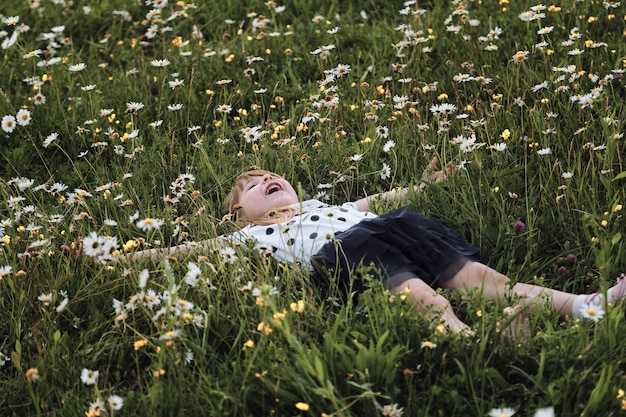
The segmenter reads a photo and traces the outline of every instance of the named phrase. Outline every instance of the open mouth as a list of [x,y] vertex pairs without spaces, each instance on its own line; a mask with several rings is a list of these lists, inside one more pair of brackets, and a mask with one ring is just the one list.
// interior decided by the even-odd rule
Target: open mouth
[[282,187],[277,183],[270,183],[266,189],[266,195],[270,195],[274,193],[282,190]]

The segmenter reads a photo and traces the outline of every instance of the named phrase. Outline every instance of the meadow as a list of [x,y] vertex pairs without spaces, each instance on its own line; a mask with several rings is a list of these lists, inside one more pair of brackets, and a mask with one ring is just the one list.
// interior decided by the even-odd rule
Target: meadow
[[[535,283],[572,292],[605,291],[626,268],[624,244],[626,80],[626,11],[620,2],[565,0],[554,6],[509,0],[240,2],[233,0],[188,2],[169,0],[21,0],[0,3],[0,414],[4,416],[164,416],[171,415],[244,416],[626,416],[626,303],[617,302],[588,320],[563,319],[544,309],[530,314],[530,334],[507,342],[509,315],[476,293],[448,294],[460,316],[476,334],[470,337],[451,334],[413,309],[404,294],[392,295],[375,281],[357,298],[312,285],[309,273],[279,263],[253,247],[179,253],[157,259],[131,259],[136,251],[199,242],[234,230],[220,208],[235,176],[255,165],[285,175],[303,197],[337,203],[416,184],[432,156],[457,167],[448,179],[409,195],[411,205],[442,222],[481,249],[489,264],[516,282]],[[396,206],[382,200],[373,207],[378,214]]]

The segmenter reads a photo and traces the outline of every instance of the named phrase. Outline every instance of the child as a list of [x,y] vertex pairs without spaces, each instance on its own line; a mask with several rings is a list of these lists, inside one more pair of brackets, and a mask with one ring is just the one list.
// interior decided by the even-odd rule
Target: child
[[[369,203],[378,198],[401,201],[407,196],[407,190],[393,191],[371,196],[339,206],[329,205],[316,200],[299,201],[298,195],[288,181],[279,175],[263,170],[253,170],[244,173],[237,178],[224,204],[226,213],[241,229],[229,235],[217,238],[220,245],[228,245],[233,242],[262,244],[271,249],[275,258],[282,262],[307,268],[317,277],[333,272],[340,288],[356,291],[363,290],[362,279],[350,280],[351,274],[356,267],[373,265],[375,271],[367,274],[383,280],[386,287],[397,293],[407,291],[415,307],[433,317],[439,317],[443,324],[452,331],[472,333],[467,326],[455,315],[448,300],[434,289],[460,290],[479,289],[489,300],[507,302],[507,298],[518,299],[522,304],[543,303],[564,316],[583,317],[588,302],[601,303],[604,299],[602,294],[577,295],[525,283],[511,284],[509,279],[477,260],[479,250],[436,221],[404,207],[378,216],[368,211]],[[422,189],[430,179],[438,181],[446,178],[442,171],[433,172],[438,161],[434,158],[422,176],[423,182],[416,189]],[[623,297],[626,292],[626,280],[623,275],[607,293],[609,304]],[[173,248],[168,251],[173,254],[178,248]]]

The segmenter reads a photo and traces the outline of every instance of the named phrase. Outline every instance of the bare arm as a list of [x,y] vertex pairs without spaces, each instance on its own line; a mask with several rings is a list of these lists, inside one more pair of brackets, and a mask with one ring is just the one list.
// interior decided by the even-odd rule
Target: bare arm
[[[355,201],[358,211],[368,211],[370,202],[379,199],[390,201],[403,201],[406,197],[409,191],[406,187],[402,189],[395,189],[387,192],[371,195]],[[413,187],[415,192],[421,192],[430,182],[447,180],[447,174],[443,171],[433,171],[438,163],[438,160],[435,156],[430,162],[422,174],[420,184]],[[452,169],[454,165],[448,164],[448,168]]]
[[214,238],[195,243],[191,243],[165,248],[156,248],[135,252],[127,256],[127,259],[134,260],[144,258],[150,258],[155,261],[156,261],[164,257],[180,255],[187,255],[191,253],[206,253],[210,251],[217,250],[230,246],[230,243],[226,239],[219,237]]

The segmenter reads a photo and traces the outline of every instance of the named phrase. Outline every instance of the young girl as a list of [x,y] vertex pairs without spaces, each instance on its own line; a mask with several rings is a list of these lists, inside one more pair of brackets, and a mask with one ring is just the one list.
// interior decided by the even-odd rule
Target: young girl
[[[506,303],[511,300],[524,304],[546,305],[563,316],[584,317],[589,303],[603,303],[603,294],[577,295],[525,283],[512,284],[508,278],[480,262],[478,258],[479,250],[436,221],[405,207],[378,216],[368,211],[370,202],[376,199],[404,200],[408,190],[393,191],[371,196],[338,206],[326,204],[316,200],[300,201],[292,185],[282,176],[263,170],[253,170],[244,173],[237,178],[224,204],[226,214],[242,228],[230,235],[218,237],[219,244],[229,245],[233,242],[262,244],[271,249],[277,261],[310,269],[313,277],[322,277],[330,273],[337,281],[338,287],[350,291],[362,291],[363,277],[350,278],[359,266],[374,266],[367,273],[370,277],[383,280],[386,287],[396,293],[407,292],[416,308],[433,317],[439,317],[443,324],[454,332],[470,332],[468,326],[455,315],[448,300],[435,289],[460,290],[477,289],[490,300]],[[626,292],[626,281],[623,274],[607,293],[609,304],[623,297]],[[434,158],[421,178],[426,181],[446,179],[442,171],[433,172],[438,160]],[[416,190],[423,188],[427,182],[422,182]]]

